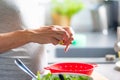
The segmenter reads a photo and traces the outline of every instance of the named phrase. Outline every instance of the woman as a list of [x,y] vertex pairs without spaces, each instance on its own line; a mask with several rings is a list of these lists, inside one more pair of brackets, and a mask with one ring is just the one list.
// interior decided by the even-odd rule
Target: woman
[[44,68],[47,64],[46,52],[44,44],[47,44],[52,43],[54,45],[60,44],[58,43],[62,41],[65,42],[62,44],[67,46],[66,47],[70,44],[73,39],[71,31],[69,28],[63,28],[60,26],[52,25],[54,26],[40,26],[40,24],[37,24],[37,28],[33,29],[31,29],[27,27],[23,26],[24,19],[22,22],[23,17],[21,20],[20,15],[21,17],[20,13],[22,13],[20,8],[18,4],[14,1],[19,1],[17,0],[0,0],[0,53],[2,54],[6,53],[9,54],[9,53],[13,54],[17,55],[16,54],[20,53],[20,56],[26,54],[28,54],[30,57],[30,62],[32,66],[33,71],[35,74],[38,70],[42,73],[44,72]]

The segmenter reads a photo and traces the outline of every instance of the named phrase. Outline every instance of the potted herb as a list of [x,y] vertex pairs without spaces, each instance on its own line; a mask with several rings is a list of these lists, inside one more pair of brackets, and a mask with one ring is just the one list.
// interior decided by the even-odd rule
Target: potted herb
[[53,24],[64,25],[70,25],[70,21],[72,16],[84,8],[84,4],[80,1],[82,0],[52,0],[52,12]]

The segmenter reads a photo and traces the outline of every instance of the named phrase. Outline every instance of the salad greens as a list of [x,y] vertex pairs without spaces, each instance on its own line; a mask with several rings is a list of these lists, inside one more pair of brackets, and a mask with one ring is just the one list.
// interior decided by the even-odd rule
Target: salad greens
[[40,72],[38,70],[37,72],[37,80],[41,80],[40,77],[41,79],[40,75]]
[[[93,80],[88,76],[83,75],[79,75],[67,74],[62,74],[64,78],[64,80]],[[40,74],[38,72],[37,74],[37,80],[60,80],[59,76],[57,75],[59,74],[53,74],[49,73],[41,77],[40,78]]]

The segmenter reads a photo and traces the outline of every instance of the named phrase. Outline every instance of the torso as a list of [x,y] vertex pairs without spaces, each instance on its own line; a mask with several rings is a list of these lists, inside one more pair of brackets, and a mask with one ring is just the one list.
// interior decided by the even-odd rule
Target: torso
[[[22,27],[21,20],[19,14],[19,10],[18,10],[16,5],[12,3],[15,1],[13,0],[0,0],[0,33],[9,32],[16,30],[22,29],[21,25]],[[7,2],[7,1],[11,1],[12,2]]]

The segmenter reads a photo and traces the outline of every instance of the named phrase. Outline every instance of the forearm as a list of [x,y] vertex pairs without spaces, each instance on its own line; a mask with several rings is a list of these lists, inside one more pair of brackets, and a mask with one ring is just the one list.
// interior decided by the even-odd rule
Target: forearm
[[0,34],[0,52],[4,52],[11,49],[16,48],[30,42],[29,38],[30,34],[30,32],[26,30],[19,30],[14,32],[4,33]]
[[31,42],[42,44],[46,44],[51,43],[55,45],[57,45],[59,42],[60,41],[64,39],[65,41],[66,39],[65,44],[66,45],[67,45],[71,43],[72,39],[72,34],[71,36],[72,32],[71,34],[70,31],[64,29],[58,26],[51,26],[53,27],[49,26],[45,26],[47,27],[42,27],[38,29],[30,30],[20,30],[12,32],[6,33],[4,33],[0,34],[0,53],[11,49],[16,48],[23,45],[28,43]]

